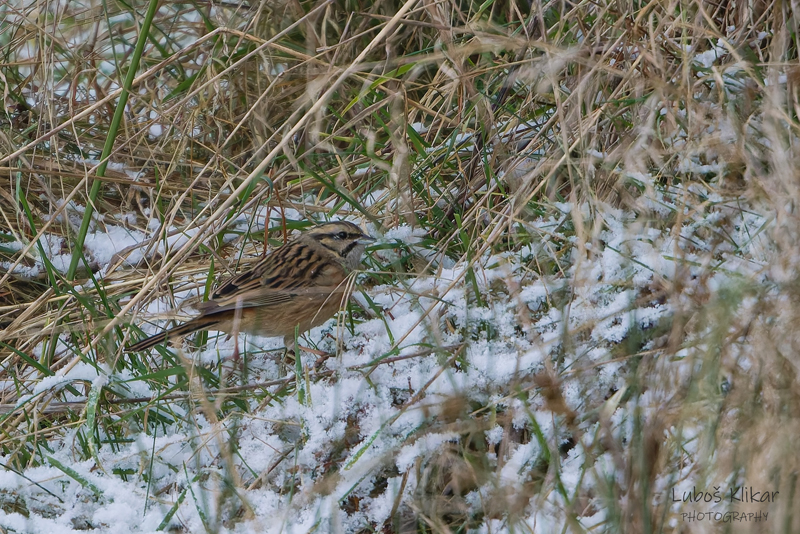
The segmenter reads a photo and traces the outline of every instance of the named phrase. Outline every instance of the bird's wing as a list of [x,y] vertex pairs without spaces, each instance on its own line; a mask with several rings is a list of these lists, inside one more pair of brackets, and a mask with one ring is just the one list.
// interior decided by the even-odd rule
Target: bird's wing
[[325,263],[301,276],[290,272],[283,273],[276,269],[272,257],[268,257],[253,268],[231,278],[216,289],[208,300],[197,307],[206,315],[235,309],[255,307],[277,307],[301,299],[312,301],[323,301],[333,293],[340,293],[344,291],[346,274],[340,265],[333,263]]
[[246,291],[260,287],[266,274],[274,270],[274,255],[269,255],[257,264],[251,269],[240,273],[227,280],[215,289],[209,297],[209,302],[217,300],[222,300]]
[[288,289],[276,289],[261,287],[247,290],[226,298],[207,301],[198,306],[203,315],[211,315],[232,310],[248,308],[271,308],[278,312],[283,307],[289,304],[295,304],[301,301],[308,301],[309,305],[313,305],[331,298],[341,300],[341,295],[345,290],[345,283],[337,286],[324,286],[304,287]]

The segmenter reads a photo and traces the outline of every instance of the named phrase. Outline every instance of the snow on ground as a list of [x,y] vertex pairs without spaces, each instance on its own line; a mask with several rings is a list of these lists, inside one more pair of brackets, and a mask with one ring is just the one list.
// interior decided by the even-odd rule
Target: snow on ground
[[[512,251],[484,255],[474,263],[475,282],[467,281],[468,264],[440,261],[438,271],[367,289],[368,297],[386,312],[382,317],[367,317],[351,332],[331,321],[307,334],[306,342],[326,351],[337,351],[336,335],[343,349],[317,372],[333,372],[324,378],[299,379],[305,395],[278,393],[280,386],[264,387],[265,399],[251,397],[249,408],[217,421],[201,406],[178,401],[151,408],[163,418],[157,432],[144,433],[131,422],[128,442],[101,446],[95,459],[80,459],[73,448],[81,430],[72,426],[48,444],[47,464],[18,473],[0,471],[0,489],[18,496],[29,515],[0,511],[0,527],[15,532],[152,532],[169,525],[183,525],[186,532],[266,532],[351,531],[380,526],[398,506],[416,502],[433,466],[444,450],[458,443],[462,432],[447,425],[451,399],[462,399],[483,418],[493,410],[510,415],[508,424],[490,424],[481,434],[488,445],[509,444],[502,466],[492,448],[486,455],[489,471],[499,468],[495,481],[479,482],[463,498],[477,507],[497,496],[498,484],[510,495],[521,491],[542,452],[542,441],[513,439],[519,432],[535,430],[545,443],[559,445],[565,436],[562,416],[604,410],[613,435],[631,436],[628,408],[614,406],[620,397],[609,395],[625,389],[626,361],[613,361],[613,348],[637,331],[647,331],[672,314],[679,302],[664,301],[653,288],[689,265],[693,275],[702,275],[709,250],[715,249],[714,286],[762,271],[770,248],[756,235],[766,218],[717,204],[685,223],[679,234],[652,223],[640,214],[610,208],[594,215],[604,222],[596,238],[581,252],[561,224],[575,206],[563,205],[553,216],[525,222],[523,229],[533,237],[530,243]],[[620,476],[611,456],[602,455],[585,465],[598,420],[578,416],[578,426],[585,437],[562,458],[560,480],[565,492],[544,492],[521,507],[518,518],[534,532],[554,532],[564,524],[565,495],[586,491],[606,478]],[[134,396],[155,395],[127,369],[116,373],[106,366],[83,365],[40,383],[37,392],[65,387],[71,381],[92,381],[103,375],[109,389]],[[281,348],[281,340],[252,337],[239,339],[247,354],[249,383],[273,381],[293,374],[269,352]],[[86,246],[101,270],[122,250],[150,236],[107,223],[88,238]],[[558,409],[537,392],[536,378],[550,365],[563,375],[559,388],[564,405]],[[187,355],[200,365],[214,366],[233,353],[235,341],[212,337],[203,352]],[[380,244],[405,243],[415,248],[426,232],[403,225],[387,230]],[[722,214],[738,232],[729,243],[718,246],[698,234],[717,224]],[[688,192],[676,191],[674,196],[663,192],[639,202],[656,210],[674,211]],[[61,271],[70,260],[50,234],[40,241],[49,260]],[[537,261],[549,261],[554,245],[562,248],[563,267],[545,275],[534,274]],[[498,532],[508,527],[507,517],[485,517],[473,525],[477,532]],[[668,396],[666,389],[648,391],[638,407],[656,412]],[[578,519],[586,529],[603,522],[606,513],[590,506]],[[236,219],[237,226],[264,229],[266,214],[259,212]],[[391,247],[375,250],[372,265],[381,265],[398,255]],[[176,232],[170,244],[180,246],[188,233]],[[685,362],[659,362],[685,373]],[[594,369],[591,381],[581,380],[579,370]],[[150,312],[163,311],[168,303],[151,304]],[[138,248],[127,258],[134,263],[142,256]],[[528,398],[513,393],[527,387]],[[226,521],[239,513],[240,523]]]

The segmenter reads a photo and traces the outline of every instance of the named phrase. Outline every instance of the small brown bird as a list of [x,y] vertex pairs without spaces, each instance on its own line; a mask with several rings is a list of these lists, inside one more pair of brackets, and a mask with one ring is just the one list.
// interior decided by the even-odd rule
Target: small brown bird
[[239,332],[270,337],[283,336],[287,349],[293,350],[296,327],[302,333],[325,322],[339,310],[347,296],[346,280],[350,272],[359,267],[366,245],[374,241],[354,224],[342,221],[321,224],[312,228],[271,253],[249,270],[232,277],[215,289],[208,300],[199,306],[201,315],[181,325],[158,333],[126,348],[126,352],[142,351],[176,337],[202,330],[209,329],[231,333]]

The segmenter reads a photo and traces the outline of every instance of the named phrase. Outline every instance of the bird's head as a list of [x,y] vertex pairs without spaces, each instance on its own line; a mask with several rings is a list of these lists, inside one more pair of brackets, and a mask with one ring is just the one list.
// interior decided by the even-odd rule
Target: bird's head
[[359,227],[352,223],[344,221],[335,221],[318,225],[305,232],[302,238],[313,240],[336,255],[349,269],[356,269],[360,264],[366,245],[375,241],[372,237],[364,233]]

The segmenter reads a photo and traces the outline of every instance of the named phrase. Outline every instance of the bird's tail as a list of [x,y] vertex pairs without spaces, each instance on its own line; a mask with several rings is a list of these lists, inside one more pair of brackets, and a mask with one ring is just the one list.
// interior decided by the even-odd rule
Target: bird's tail
[[125,348],[125,352],[136,352],[143,351],[176,337],[184,336],[197,331],[209,328],[218,323],[220,320],[208,316],[200,317],[176,327],[162,331]]

